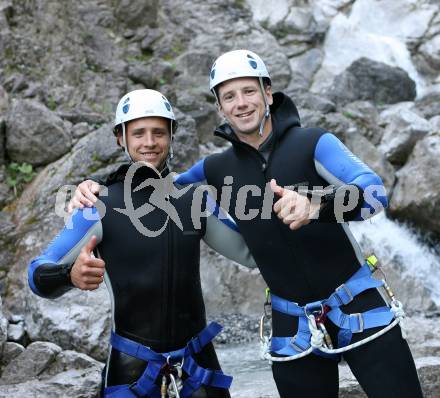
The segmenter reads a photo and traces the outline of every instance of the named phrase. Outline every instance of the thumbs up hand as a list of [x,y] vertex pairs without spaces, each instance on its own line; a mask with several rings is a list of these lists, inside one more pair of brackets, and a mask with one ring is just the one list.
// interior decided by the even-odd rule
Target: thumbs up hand
[[313,203],[305,196],[301,195],[294,191],[282,187],[277,184],[275,179],[271,179],[270,185],[273,192],[280,197],[273,207],[274,211],[284,224],[288,224],[290,229],[295,230],[310,223],[311,219],[319,212],[320,207],[320,203]]
[[93,257],[92,253],[97,244],[97,240],[96,236],[92,236],[89,242],[83,247],[74,264],[72,267],[70,274],[71,280],[74,286],[82,290],[96,290],[103,281],[105,270],[105,262],[101,259]]

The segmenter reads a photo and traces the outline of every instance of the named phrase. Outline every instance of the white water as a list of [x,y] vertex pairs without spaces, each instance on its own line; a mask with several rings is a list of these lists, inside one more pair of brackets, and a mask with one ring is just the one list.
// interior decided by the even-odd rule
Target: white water
[[425,286],[432,292],[432,299],[440,306],[440,257],[434,250],[420,240],[414,232],[404,225],[386,218],[385,214],[381,213],[368,221],[357,223],[350,223],[350,228],[358,242],[362,243],[365,239],[372,241],[372,246],[375,253],[379,259],[401,258],[403,263],[403,278],[407,275],[415,276],[422,281]]

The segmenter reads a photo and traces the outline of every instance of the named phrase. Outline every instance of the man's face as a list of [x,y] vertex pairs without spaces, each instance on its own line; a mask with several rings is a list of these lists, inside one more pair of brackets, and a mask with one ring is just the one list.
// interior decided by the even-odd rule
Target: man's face
[[[170,143],[170,121],[164,118],[158,117],[145,117],[128,122],[126,129],[126,138],[128,151],[133,161],[145,161],[153,165],[155,168],[160,169],[168,156]],[[118,134],[118,142],[122,147],[122,134]]]
[[[251,77],[243,77],[230,80],[223,83],[219,86],[218,94],[220,105],[220,109],[224,116],[238,135],[243,134],[250,135],[258,132],[260,124],[265,112],[265,106],[258,79]],[[267,100],[270,106],[273,102],[271,87],[269,86],[265,88]]]

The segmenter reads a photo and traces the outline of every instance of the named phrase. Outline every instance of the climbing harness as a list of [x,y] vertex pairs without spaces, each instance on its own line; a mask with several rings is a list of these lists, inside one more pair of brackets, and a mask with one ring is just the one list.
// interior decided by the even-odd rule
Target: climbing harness
[[[344,284],[340,286],[326,299],[300,306],[296,303],[288,301],[271,293],[266,288],[266,300],[264,304],[264,312],[260,320],[261,358],[274,362],[286,362],[304,357],[312,353],[325,357],[338,359],[340,354],[365,344],[381,336],[400,323],[403,338],[406,338],[404,323],[405,314],[401,303],[395,297],[393,292],[386,281],[386,277],[375,256],[371,254],[359,270]],[[341,311],[340,307],[349,303],[359,294],[368,289],[382,287],[391,301],[389,306],[384,306],[360,313],[346,314]],[[293,337],[272,337],[272,330],[269,334],[265,330],[265,325],[271,317],[268,310],[270,306],[274,310],[292,316],[298,317],[298,331]],[[327,318],[340,328],[338,335],[338,348],[334,348],[333,343],[324,323]],[[355,343],[350,344],[353,333],[360,333],[367,329],[381,326],[386,326],[370,336]],[[376,271],[381,273],[383,277],[380,281],[372,276]],[[272,353],[279,355],[273,357]]]
[[[147,365],[143,373],[137,381],[129,385],[128,384],[106,387],[104,393],[104,398],[138,398],[142,397],[161,398],[188,398],[203,385],[225,389],[229,389],[233,378],[218,371],[204,368],[198,365],[193,356],[201,351],[223,329],[218,323],[212,322],[189,342],[184,348],[166,353],[158,353],[143,345],[112,332],[111,337],[111,344],[114,349],[141,360],[146,361]],[[160,380],[160,384],[155,383]]]

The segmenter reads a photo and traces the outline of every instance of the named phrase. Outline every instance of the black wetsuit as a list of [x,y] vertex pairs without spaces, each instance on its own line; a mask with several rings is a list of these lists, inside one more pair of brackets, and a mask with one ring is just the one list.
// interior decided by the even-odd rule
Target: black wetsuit
[[[273,293],[285,299],[302,305],[326,298],[353,275],[364,261],[364,256],[345,223],[336,223],[335,197],[344,196],[347,187],[359,194],[354,207],[342,215],[344,221],[365,219],[388,204],[383,190],[379,189],[371,195],[369,188],[374,185],[384,188],[381,179],[355,156],[332,134],[317,128],[301,128],[298,112],[291,99],[281,93],[275,93],[271,111],[273,130],[269,140],[259,151],[238,139],[229,125],[220,126],[214,134],[231,142],[233,146],[223,152],[209,156],[181,175],[177,181],[181,183],[206,182],[216,188],[219,194],[226,185],[231,191],[231,206],[227,209],[236,222],[256,261],[263,277]],[[365,345],[343,355],[364,389],[370,397],[421,397],[421,392],[414,363],[406,341],[402,339],[399,327],[394,327],[389,333]],[[336,397],[338,389],[338,367],[336,361],[313,355],[304,358],[273,365],[273,373],[281,397]],[[271,210],[273,200],[267,187],[273,177],[280,186],[306,186],[310,191],[333,184],[335,190],[324,197],[319,219],[294,231],[280,221]],[[377,289],[371,289],[362,293],[352,302],[341,308],[344,313],[356,313],[385,305]],[[273,310],[273,336],[293,336],[297,329],[297,318]],[[353,342],[360,340],[378,330],[370,329],[354,335]],[[326,325],[335,343],[337,329],[327,320]],[[370,194],[370,202],[364,201],[364,193]],[[258,216],[252,217],[252,211]]]
[[[29,268],[29,283],[33,291],[42,297],[55,298],[72,288],[67,271],[92,235],[98,236],[97,255],[106,261],[105,280],[112,302],[113,331],[119,335],[147,346],[157,352],[168,352],[184,347],[188,341],[206,326],[205,309],[202,294],[199,270],[200,242],[202,238],[215,249],[244,264],[252,266],[253,260],[239,234],[226,226],[215,217],[201,218],[200,229],[195,228],[191,215],[194,188],[190,188],[185,194],[167,197],[162,205],[171,204],[176,210],[182,229],[171,218],[167,223],[167,214],[160,208],[151,206],[150,212],[139,218],[140,225],[131,222],[124,210],[127,206],[124,194],[124,178],[128,169],[124,165],[111,179],[107,194],[100,196],[103,206],[98,206],[99,216],[94,208],[88,210],[88,217],[82,210],[72,217],[73,229],[65,228],[50,245],[42,255],[33,260]],[[105,387],[133,383],[139,378],[146,366],[145,362],[112,349],[107,364],[104,380]],[[150,184],[140,190],[134,191],[136,187],[150,178],[166,191],[165,179],[161,179],[147,167],[142,167],[135,172],[130,189],[134,210],[147,203],[158,204],[152,196],[153,188]],[[199,353],[194,356],[199,365],[205,368],[220,369],[213,345],[209,344]],[[192,397],[230,397],[227,390],[211,387],[202,387]],[[222,248],[223,242],[229,246]]]

